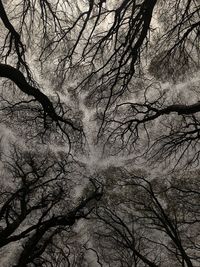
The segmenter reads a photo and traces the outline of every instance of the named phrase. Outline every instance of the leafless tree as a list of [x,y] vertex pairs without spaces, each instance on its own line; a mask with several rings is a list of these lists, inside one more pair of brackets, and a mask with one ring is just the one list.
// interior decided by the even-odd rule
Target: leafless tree
[[[29,119],[43,126],[42,136],[54,125],[54,131],[59,130],[67,139],[70,145],[74,143],[72,132],[80,141],[80,136],[83,131],[80,118],[73,113],[70,114],[69,109],[58,97],[56,101],[44,94],[32,75],[34,68],[40,68],[40,72],[48,76],[54,89],[58,87],[63,90],[63,86],[72,91],[84,89],[87,95],[86,102],[97,108],[96,118],[99,123],[98,137],[99,143],[106,134],[107,145],[117,140],[122,150],[135,144],[141,134],[139,130],[146,131],[148,136],[152,121],[156,121],[160,117],[168,117],[174,113],[178,114],[182,123],[178,125],[181,131],[172,126],[166,136],[160,136],[161,141],[164,140],[164,145],[170,153],[182,147],[182,152],[198,143],[198,122],[199,102],[189,103],[172,103],[166,102],[163,93],[153,101],[147,98],[145,84],[139,86],[138,91],[144,92],[144,101],[126,101],[127,97],[132,98],[130,92],[134,92],[133,88],[138,86],[136,77],[142,76],[144,80],[143,61],[147,59],[150,66],[149,71],[154,74],[160,72],[153,69],[157,66],[171,77],[177,76],[172,69],[187,74],[185,67],[188,62],[192,62],[198,70],[199,24],[199,6],[197,0],[167,1],[135,1],[125,0],[116,2],[102,1],[92,1],[80,3],[79,1],[58,1],[54,2],[46,0],[44,1],[19,1],[14,10],[10,10],[9,1],[5,4],[1,3],[1,19],[4,27],[2,49],[1,53],[2,61],[0,68],[1,77],[11,80],[29,99],[24,100],[17,103],[9,103],[3,98],[3,110],[9,114],[19,109],[26,110],[30,107],[32,115]],[[28,50],[38,62],[36,66],[28,60]],[[75,74],[81,71],[79,77]],[[35,102],[40,105],[35,107]],[[48,69],[52,75],[48,75]],[[199,156],[197,151],[195,158]],[[32,26],[37,24],[38,28]],[[10,65],[11,60],[14,64]]]
[[150,266],[154,267],[159,266],[199,266],[199,235],[198,231],[199,225],[199,172],[188,172],[181,176],[177,173],[165,180],[161,177],[156,178],[151,180],[140,173],[136,174],[122,170],[123,177],[115,178],[115,182],[107,192],[107,197],[104,197],[104,205],[101,204],[96,211],[97,224],[94,229],[95,236],[94,241],[95,246],[102,260],[111,267],[114,261],[116,266]]
[[[91,144],[106,155],[132,153],[157,162],[170,159],[175,166],[181,162],[185,168],[192,166],[199,167],[199,114],[200,110],[199,93],[199,80],[196,88],[186,88],[190,97],[181,97],[176,91],[177,84],[186,82],[188,77],[199,71],[200,6],[198,0],[122,0],[118,1],[92,0],[88,1],[52,0],[0,0],[0,76],[1,80],[0,97],[0,121],[2,126],[11,129],[18,141],[22,140],[31,148],[29,152],[23,153],[15,149],[12,157],[7,158],[8,174],[12,176],[14,188],[2,183],[0,220],[2,225],[0,245],[4,247],[16,241],[24,243],[16,266],[57,266],[70,266],[76,245],[60,239],[69,237],[76,222],[91,215],[96,202],[102,194],[97,180],[91,180],[93,189],[89,195],[86,188],[80,202],[71,197],[73,187],[71,174],[65,171],[67,166],[79,158],[87,158]],[[88,253],[93,253],[99,266],[104,262],[110,266],[113,262],[121,266],[162,266],[165,259],[171,264],[192,267],[200,260],[196,254],[198,243],[187,228],[192,226],[194,234],[198,223],[198,207],[195,206],[199,193],[184,180],[184,185],[171,182],[164,188],[158,181],[158,186],[145,177],[125,175],[124,180],[120,187],[130,188],[122,198],[122,192],[117,193],[115,199],[119,206],[112,202],[107,208],[103,203],[96,211],[95,219],[105,232],[98,232],[98,249],[86,242],[74,258],[74,266],[83,265]],[[50,154],[39,156],[37,151],[39,143],[43,147],[47,145],[65,147],[64,157],[56,159]],[[95,131],[84,123],[89,112],[94,121]],[[154,233],[166,237],[163,242],[153,240]],[[177,203],[171,203],[168,196],[176,196]],[[88,148],[86,144],[89,130],[90,135]],[[181,221],[180,210],[186,217]],[[193,209],[188,208],[192,202],[194,205]],[[70,177],[67,184],[65,176]],[[123,213],[117,209],[122,206]],[[173,93],[169,93],[172,86]]]
[[[70,165],[70,160],[66,163],[54,158],[50,154],[42,155],[40,153],[40,158],[32,152],[22,152],[14,146],[14,150],[12,158],[9,157],[4,164],[6,169],[5,172],[7,183],[2,182],[0,198],[1,199],[0,220],[1,227],[0,234],[1,238],[0,246],[1,248],[9,244],[19,241],[22,245],[22,249],[19,255],[17,266],[44,266],[48,262],[48,258],[42,257],[48,246],[53,243],[54,238],[62,233],[70,232],[71,228],[76,222],[82,218],[86,218],[91,212],[95,205],[95,202],[100,199],[102,193],[100,187],[93,182],[94,190],[91,188],[91,192],[74,202],[72,201],[70,181],[70,177],[73,169]],[[71,165],[75,163],[71,162]]]

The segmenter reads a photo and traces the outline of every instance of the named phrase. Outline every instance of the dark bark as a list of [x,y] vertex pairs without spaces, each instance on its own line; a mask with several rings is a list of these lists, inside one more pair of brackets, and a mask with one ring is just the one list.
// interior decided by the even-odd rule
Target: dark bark
[[74,130],[78,131],[82,131],[82,129],[78,127],[76,127],[72,121],[68,119],[62,117],[57,114],[53,106],[53,104],[48,97],[44,94],[38,89],[30,85],[26,80],[24,76],[20,71],[13,67],[9,65],[4,64],[0,64],[0,77],[3,77],[9,79],[15,83],[22,92],[29,96],[33,96],[42,106],[45,113],[55,122],[62,122],[68,125]]

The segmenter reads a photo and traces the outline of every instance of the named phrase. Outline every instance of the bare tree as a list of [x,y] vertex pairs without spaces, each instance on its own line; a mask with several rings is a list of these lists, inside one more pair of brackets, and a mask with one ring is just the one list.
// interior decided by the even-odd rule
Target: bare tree
[[[158,66],[164,73],[169,72],[169,76],[174,76],[166,66],[172,62],[172,67],[180,72],[189,61],[194,63],[198,69],[199,17],[199,8],[198,1],[185,0],[181,1],[120,1],[116,3],[101,1],[91,1],[87,3],[72,2],[59,0],[55,3],[46,1],[20,1],[14,9],[18,15],[11,11],[9,16],[9,2],[5,5],[1,3],[1,17],[4,28],[2,50],[1,76],[11,80],[26,95],[33,98],[17,103],[8,105],[7,101],[3,98],[3,109],[13,113],[16,109],[31,109],[30,115],[35,111],[35,121],[37,125],[42,123],[46,130],[42,131],[42,137],[50,130],[58,131],[67,138],[70,146],[79,140],[82,132],[80,116],[74,120],[75,113],[70,114],[69,107],[58,98],[56,102],[45,94],[41,90],[31,74],[38,65],[31,67],[31,63],[27,56],[28,50],[41,64],[40,72],[49,76],[53,88],[66,86],[73,90],[81,89],[86,91],[86,102],[97,108],[96,119],[99,123],[98,138],[99,143],[106,134],[107,145],[118,140],[121,151],[135,143],[141,135],[140,130],[147,132],[147,138],[150,134],[151,122],[164,115],[169,116],[173,113],[178,114],[182,122],[179,129],[185,129],[182,133],[172,125],[167,136],[161,136],[156,141],[164,140],[164,147],[171,152],[179,150],[179,146],[185,150],[196,143],[198,138],[198,124],[199,102],[189,103],[165,103],[165,97],[163,93],[154,101],[146,96],[145,83],[137,89],[145,93],[142,101],[126,101],[127,98],[132,98],[130,92],[134,92],[133,87],[138,87],[136,78],[136,85],[134,76],[148,77],[143,70],[143,61],[147,59],[153,74],[153,66]],[[7,63],[10,59],[15,63],[11,66]],[[34,22],[38,25],[37,30],[33,26]],[[160,28],[159,32],[155,28],[158,24]],[[81,71],[79,78],[75,74]],[[51,77],[46,73],[51,70]],[[35,107],[34,101],[40,105]],[[78,137],[75,142],[73,135]],[[188,70],[183,70],[185,76]],[[146,50],[150,42],[150,48]],[[169,146],[174,142],[175,146]],[[68,79],[69,84],[65,85]],[[34,121],[33,117],[29,120]],[[158,73],[157,69],[154,73]],[[154,83],[150,86],[154,87]]]
[[177,173],[165,180],[160,177],[151,180],[140,173],[136,174],[122,170],[121,177],[117,177],[112,185],[107,188],[107,195],[104,199],[104,205],[100,204],[95,213],[98,222],[94,229],[94,244],[102,260],[109,265],[112,261],[117,266],[190,266],[199,266],[199,235],[198,231],[199,225],[199,172],[187,173],[184,176]]
[[[163,188],[161,183],[139,175],[133,177],[129,174],[120,173],[124,180],[118,187],[123,189],[112,195],[116,202],[109,200],[110,195],[104,197],[104,202],[96,210],[94,221],[103,231],[97,231],[98,240],[93,237],[98,244],[97,248],[86,242],[78,250],[75,238],[71,237],[76,222],[94,216],[92,212],[102,194],[100,179],[91,179],[91,192],[84,183],[83,198],[78,199],[73,195],[73,173],[66,169],[73,162],[79,170],[79,180],[83,175],[78,160],[86,162],[90,156],[90,147],[105,155],[118,154],[126,155],[133,152],[135,156],[147,157],[148,161],[162,162],[170,158],[175,166],[182,161],[184,168],[192,166],[199,167],[199,114],[200,110],[199,93],[199,80],[194,84],[186,81],[188,77],[199,71],[199,52],[200,8],[198,0],[122,0],[118,1],[92,0],[88,1],[52,0],[28,0],[4,1],[0,0],[0,76],[1,80],[0,97],[0,121],[2,126],[11,130],[17,141],[23,140],[31,151],[25,153],[15,148],[12,156],[7,158],[8,173],[14,180],[12,188],[7,182],[2,183],[0,219],[1,226],[0,237],[0,246],[3,248],[16,241],[23,244],[16,266],[66,266],[71,264],[75,266],[87,264],[87,253],[93,253],[97,264],[101,266],[103,262],[110,266],[114,263],[119,266],[162,266],[165,260],[170,264],[192,267],[200,260],[197,255],[198,241],[187,228],[192,225],[192,230],[195,235],[198,222],[198,208],[196,204],[199,193],[183,179],[184,185],[177,183],[177,177]],[[63,157],[37,152],[39,145],[43,147],[49,146],[63,151]],[[177,87],[181,82],[186,84],[190,97],[176,93]],[[95,129],[85,124],[89,116]],[[170,201],[170,196],[177,198],[177,202]],[[72,253],[74,249],[77,253],[77,257]],[[191,202],[195,207],[190,209]],[[111,180],[112,173],[108,173]]]
[[65,232],[69,232],[71,228],[79,219],[88,217],[94,206],[96,201],[100,199],[102,193],[100,187],[93,183],[94,189],[87,195],[73,203],[73,197],[69,195],[71,190],[70,181],[70,177],[73,169],[71,165],[75,163],[68,161],[67,167],[63,161],[55,160],[50,154],[40,155],[40,159],[32,152],[21,152],[15,146],[13,156],[6,161],[6,168],[7,184],[2,183],[1,196],[0,222],[1,226],[0,237],[1,237],[0,248],[19,240],[22,244],[23,248],[19,255],[17,266],[28,266],[32,263],[35,266],[44,266],[46,261],[43,255],[48,245],[52,243],[55,236]]

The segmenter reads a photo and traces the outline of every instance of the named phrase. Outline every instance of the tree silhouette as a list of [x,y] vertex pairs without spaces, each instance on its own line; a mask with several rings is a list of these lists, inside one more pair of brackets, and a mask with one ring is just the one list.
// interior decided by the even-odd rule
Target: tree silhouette
[[[167,266],[198,266],[198,205],[199,125],[200,104],[199,99],[199,53],[200,9],[199,0],[122,0],[118,1],[92,0],[87,1],[55,0],[28,0],[0,1],[0,97],[1,149],[0,170],[2,174],[0,197],[0,243],[1,251],[14,244],[20,244],[20,251],[13,266],[89,266],[90,259],[95,266]],[[179,174],[175,173],[177,167],[184,172],[192,167],[197,170]],[[133,170],[139,171],[148,169],[148,175],[133,174]],[[168,171],[167,180],[163,182],[163,173]],[[119,168],[107,168],[111,162]],[[81,229],[82,225],[87,234]],[[86,220],[91,227],[87,227]]]
[[95,202],[101,198],[102,190],[100,186],[92,182],[93,188],[90,193],[79,199],[74,203],[69,201],[71,186],[69,180],[74,171],[72,166],[74,162],[67,161],[67,167],[66,162],[56,159],[52,154],[48,153],[40,154],[40,158],[35,152],[23,151],[15,146],[13,148],[13,155],[4,162],[7,184],[2,183],[0,196],[1,200],[0,213],[0,217],[1,229],[0,233],[1,239],[0,248],[17,241],[21,241],[23,248],[19,255],[17,266],[26,266],[31,263],[40,265],[45,263],[48,259],[43,258],[43,254],[55,236],[69,230],[76,222],[82,218],[86,218],[91,212],[95,205]]
[[[109,189],[114,190],[106,193],[111,195],[110,201],[104,199],[104,203],[97,208],[96,213],[97,224],[94,229],[95,243],[99,254],[102,260],[106,263],[115,262],[115,266],[197,266],[199,261],[199,257],[197,251],[199,243],[198,233],[199,215],[199,207],[197,198],[199,198],[198,173],[193,173],[194,177],[191,183],[191,177],[176,177],[176,179],[171,178],[161,183],[159,177],[149,181],[149,178],[142,176],[123,170],[122,175],[114,185]],[[122,191],[120,199],[118,190]]]

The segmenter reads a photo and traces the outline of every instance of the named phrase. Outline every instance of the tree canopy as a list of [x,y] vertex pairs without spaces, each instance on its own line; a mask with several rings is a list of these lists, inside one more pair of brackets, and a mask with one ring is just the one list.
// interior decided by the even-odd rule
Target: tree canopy
[[[199,0],[68,0],[0,0],[0,163],[1,168],[0,209],[0,242],[1,266],[31,267],[36,266],[50,267],[75,266],[158,267],[173,266],[192,267],[199,266],[200,259],[199,224],[199,214],[200,178],[199,173],[200,141],[200,81],[199,77],[200,5]],[[8,254],[12,247],[13,255]]]

